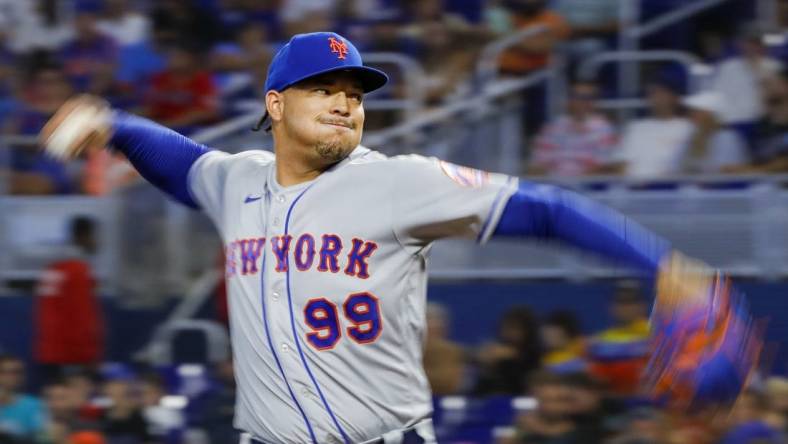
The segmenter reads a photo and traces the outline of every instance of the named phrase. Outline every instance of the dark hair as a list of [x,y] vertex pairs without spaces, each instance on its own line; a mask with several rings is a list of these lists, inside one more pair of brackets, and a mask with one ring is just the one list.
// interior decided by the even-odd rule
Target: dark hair
[[[269,115],[268,111],[266,110],[256,125],[252,127],[252,131],[256,131],[254,132],[260,131],[265,124],[268,119]],[[270,122],[267,127],[265,129],[266,132],[270,132],[272,128]]]
[[575,314],[567,310],[558,310],[549,314],[544,323],[547,325],[554,326],[559,328],[566,333],[568,337],[575,338],[581,335],[580,323]]
[[529,307],[522,306],[512,308],[504,314],[500,322],[499,327],[508,324],[517,325],[524,333],[524,341],[516,345],[518,349],[520,358],[527,361],[534,359],[538,360],[541,356],[542,351],[541,338],[539,332],[539,322],[537,317]]

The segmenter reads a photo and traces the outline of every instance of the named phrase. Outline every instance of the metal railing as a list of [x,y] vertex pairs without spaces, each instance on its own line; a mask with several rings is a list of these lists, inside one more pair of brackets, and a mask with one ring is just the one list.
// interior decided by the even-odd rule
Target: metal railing
[[[554,72],[551,67],[520,78],[500,80],[487,85],[480,95],[460,100],[430,111],[396,126],[367,134],[362,142],[373,148],[382,150],[388,154],[396,154],[412,152],[436,156],[462,162],[473,164],[480,168],[490,169],[510,174],[518,174],[523,156],[522,124],[522,91],[530,87],[548,81]],[[493,138],[483,136],[473,139],[468,146],[489,145],[498,139],[498,145],[486,147],[485,154],[479,153],[475,161],[461,158],[457,150],[462,144],[455,143],[453,148],[440,144],[434,147],[426,140],[431,129],[441,127],[450,128],[443,133],[446,138],[458,137],[459,133],[475,131],[483,121],[487,131],[499,135]],[[465,149],[469,155],[475,154],[470,150]]]
[[[620,1],[619,19],[622,30],[618,37],[618,50],[623,51],[638,51],[640,47],[640,39],[698,14],[725,2],[729,0],[696,0],[656,17],[645,23],[640,23],[640,1]],[[631,97],[640,90],[640,73],[636,65],[632,63],[620,63],[618,67],[619,89],[619,97]]]
[[624,32],[626,38],[639,39],[665,29],[667,27],[685,20],[730,0],[698,0],[689,2],[681,7],[654,18],[648,22],[629,27]]
[[496,80],[500,77],[499,72],[499,60],[502,54],[527,39],[546,32],[549,29],[543,25],[536,25],[527,27],[517,31],[512,34],[490,43],[482,49],[475,71],[475,74],[478,82],[483,85]]
[[[648,189],[646,181],[605,178],[586,178],[562,183],[618,210],[668,239],[676,248],[734,275],[767,279],[788,278],[788,235],[784,229],[788,221],[788,176],[709,176],[705,177],[679,176],[660,180],[663,185],[672,184],[666,190],[661,187]],[[532,241],[493,238],[485,248],[479,248],[474,242],[453,240],[437,243],[432,251],[430,276],[441,279],[461,279],[484,278],[491,279],[554,278],[586,279],[630,276],[635,274],[633,270],[562,245]],[[602,190],[597,189],[601,183],[608,183]]]
[[583,60],[578,69],[579,76],[590,79],[595,77],[602,66],[606,64],[620,62],[675,62],[681,64],[688,72],[690,81],[689,88],[691,92],[701,89],[704,85],[712,71],[703,62],[699,57],[689,52],[673,50],[651,50],[647,51],[609,51],[596,54]]

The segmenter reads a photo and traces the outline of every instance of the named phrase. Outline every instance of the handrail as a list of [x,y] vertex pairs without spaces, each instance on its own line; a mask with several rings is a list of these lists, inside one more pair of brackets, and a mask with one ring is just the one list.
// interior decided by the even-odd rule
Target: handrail
[[476,67],[476,76],[479,81],[485,83],[498,77],[498,72],[499,66],[498,61],[503,52],[521,42],[525,39],[543,33],[549,29],[544,25],[534,25],[522,29],[512,34],[494,41],[485,46],[480,53],[479,60]]
[[768,184],[772,185],[783,184],[788,184],[788,173],[774,174],[752,173],[706,174],[676,174],[650,178],[629,177],[622,175],[592,175],[577,177],[567,177],[533,176],[526,178],[543,183],[552,183],[566,187],[579,187],[595,185],[605,183],[614,186],[618,185],[625,186],[640,187],[647,185],[671,183],[690,186],[715,185],[737,182],[742,182],[752,184]]
[[165,321],[160,324],[152,335],[148,343],[139,350],[135,355],[136,358],[145,360],[152,359],[159,354],[163,346],[163,340],[165,339],[167,330],[178,322],[192,318],[197,312],[212,295],[212,291],[223,277],[219,271],[215,269],[209,269],[202,274],[190,287],[182,298],[179,304],[174,308]]
[[705,10],[729,0],[699,0],[659,16],[646,23],[638,25],[624,31],[627,37],[636,38],[641,38],[645,36],[656,32],[666,27],[695,15]]
[[[425,97],[425,88],[424,84],[425,74],[423,67],[414,59],[399,53],[387,52],[372,52],[363,54],[364,64],[393,64],[398,65],[401,69],[405,78],[405,83],[409,92],[406,99],[404,101],[409,109],[416,110],[423,108]],[[383,103],[385,101],[374,98],[374,92],[365,107],[371,106],[378,106],[371,102],[379,102]],[[401,106],[397,104],[392,99],[390,107],[385,109],[400,109]],[[376,109],[383,109],[381,106]]]
[[596,54],[582,61],[578,69],[578,72],[581,78],[594,78],[602,65],[612,62],[631,61],[674,61],[683,64],[690,75],[691,82],[689,86],[691,91],[699,90],[700,84],[697,79],[704,77],[709,70],[703,69],[704,64],[701,58],[689,52],[674,50],[650,50],[648,51],[609,51]]
[[38,140],[36,136],[28,135],[10,134],[0,136],[0,148],[7,148],[11,146],[33,146],[38,144]]
[[[699,0],[668,12],[654,18],[649,22],[638,24],[640,20],[640,1],[620,1],[619,19],[622,29],[619,35],[618,43],[621,50],[635,51],[639,49],[639,40],[646,36],[717,5],[727,0]],[[619,78],[619,94],[626,96],[634,94],[638,91],[640,84],[640,77],[637,68],[631,63],[619,64],[618,74]],[[618,114],[623,117],[627,114]]]
[[399,125],[368,134],[364,139],[364,143],[374,147],[384,145],[386,141],[400,137],[409,136],[419,129],[428,126],[441,122],[460,112],[479,108],[491,100],[506,96],[538,83],[549,79],[554,69],[548,68],[532,73],[525,77],[514,79],[500,80],[486,86],[480,95],[448,104],[440,108],[428,111],[413,119],[406,121]]
[[264,110],[262,103],[259,110],[250,112],[224,121],[220,123],[197,131],[191,135],[191,138],[198,143],[209,144],[213,142],[245,128],[251,129],[260,119]]

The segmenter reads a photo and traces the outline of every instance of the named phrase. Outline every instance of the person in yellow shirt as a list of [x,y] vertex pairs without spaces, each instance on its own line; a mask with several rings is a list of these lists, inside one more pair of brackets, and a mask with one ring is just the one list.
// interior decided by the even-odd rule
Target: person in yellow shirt
[[587,371],[587,362],[585,358],[585,346],[578,319],[571,311],[559,310],[549,314],[541,326],[541,337],[546,353],[543,358],[542,366],[553,372],[563,374]]
[[594,335],[589,342],[587,351],[590,362],[590,372],[608,384],[613,393],[624,395],[630,395],[635,393],[643,369],[648,359],[650,332],[648,318],[648,305],[637,282],[627,280],[620,283],[613,297],[610,314],[614,322],[613,326]]

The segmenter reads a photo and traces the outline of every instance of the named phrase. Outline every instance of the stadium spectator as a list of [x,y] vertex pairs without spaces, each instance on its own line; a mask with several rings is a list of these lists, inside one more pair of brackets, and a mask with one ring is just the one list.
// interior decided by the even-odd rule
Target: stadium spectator
[[226,101],[238,98],[256,98],[262,96],[263,88],[266,79],[268,66],[273,56],[270,46],[267,41],[266,30],[259,22],[248,22],[241,27],[237,33],[235,41],[216,45],[212,51],[210,64],[214,72],[218,90],[222,100]]
[[95,220],[80,215],[72,220],[69,227],[70,249],[65,253],[63,258],[55,261],[46,268],[37,284],[34,308],[34,353],[36,361],[47,379],[59,376],[66,367],[91,367],[99,362],[103,354],[104,336],[102,315],[95,291],[96,284],[89,259],[98,249],[98,236]]
[[555,373],[568,373],[585,371],[587,364],[584,355],[584,343],[581,333],[579,321],[572,312],[565,310],[551,312],[542,323],[541,330],[541,336],[545,353],[543,360],[543,367]]
[[74,391],[74,389],[65,383],[63,379],[52,379],[44,386],[43,391],[48,417],[47,432],[48,442],[60,443],[65,441],[68,436],[75,432],[93,430],[97,430],[98,424],[92,421],[87,421],[81,417],[79,412],[80,404],[78,395]]
[[136,381],[133,373],[123,365],[113,365],[104,371],[104,381],[102,387],[102,393],[110,400],[110,405],[103,413],[100,419],[101,429],[111,443],[116,442],[122,442],[132,444],[148,444],[154,440],[149,433],[147,424],[142,413],[140,400],[137,395],[135,385]]
[[[180,433],[183,428],[185,420],[182,411],[173,408],[166,405],[162,402],[165,395],[167,394],[163,379],[157,373],[150,373],[141,377],[140,386],[141,405],[143,410],[143,414],[149,434],[162,442],[179,442]],[[218,440],[213,440],[209,442],[218,442]]]
[[617,432],[616,436],[609,441],[609,444],[661,444],[666,442],[666,423],[663,417],[664,413],[653,407],[639,407],[630,410],[620,416],[610,418],[612,423],[616,423]]
[[479,376],[473,392],[478,395],[506,394],[511,395],[517,395],[526,392],[527,377],[540,367],[542,353],[540,341],[538,319],[528,307],[514,307],[504,314],[498,326],[497,341],[482,347],[477,358],[479,362]]
[[648,102],[651,116],[630,121],[624,129],[618,156],[622,159],[622,172],[627,176],[641,178],[653,178],[680,173],[683,154],[692,133],[692,123],[680,114],[680,89],[677,83],[670,78],[666,77],[653,80],[647,87]]
[[196,424],[206,431],[212,443],[221,441],[238,442],[239,432],[232,427],[236,394],[236,386],[233,372],[234,368],[232,358],[228,359],[215,365],[213,373],[216,384],[205,403],[206,407],[202,420]]
[[427,336],[423,355],[424,368],[433,393],[438,396],[456,394],[460,392],[465,374],[465,358],[463,348],[449,339],[450,320],[444,307],[435,303],[430,303],[427,308]]
[[632,395],[636,390],[640,380],[640,376],[648,358],[649,337],[648,308],[637,282],[631,281],[621,281],[613,297],[610,313],[613,319],[613,326],[595,335],[588,342],[588,358],[590,362],[590,372],[608,385],[612,392],[622,395]]
[[620,27],[619,18],[620,0],[557,0],[552,3],[553,9],[561,15],[568,23],[571,29],[571,40],[567,43],[566,48],[572,59],[579,59],[607,49],[614,40]]
[[151,37],[151,25],[150,20],[147,16],[136,11],[129,4],[129,0],[106,0],[103,8],[102,15],[97,24],[96,28],[104,34],[110,36],[116,44],[122,47],[138,45],[143,44],[149,41]]
[[20,102],[20,108],[4,126],[4,131],[11,134],[28,135],[37,135],[48,119],[74,92],[65,75],[62,65],[52,61],[47,53],[37,53],[30,56],[30,65],[29,72],[24,73],[25,79],[21,85],[21,91],[17,92]]
[[195,48],[184,43],[168,49],[167,68],[163,71],[153,76],[151,90],[147,98],[147,116],[163,124],[181,132],[190,132],[200,125],[212,122],[218,117],[218,110],[217,91],[210,72],[203,68],[200,58],[202,54]]
[[788,436],[788,380],[784,377],[774,376],[767,379],[765,383],[765,392],[768,402],[768,412],[765,416],[764,421],[777,430],[781,431]]
[[727,420],[729,424],[727,432],[719,442],[721,444],[735,444],[756,442],[766,444],[779,444],[785,442],[786,437],[769,425],[766,421],[768,410],[768,401],[765,395],[753,389],[748,389],[738,399]]
[[161,44],[168,45],[176,44],[185,38],[189,38],[189,43],[199,52],[207,52],[218,41],[220,34],[219,21],[205,7],[206,2],[174,0],[158,0],[152,10],[151,17],[153,27],[154,39]]
[[92,370],[80,368],[70,368],[65,371],[62,379],[65,385],[72,391],[77,407],[77,414],[80,419],[89,422],[93,422],[97,421],[101,413],[101,408],[97,400],[97,389],[94,371]]
[[601,442],[613,435],[610,425],[610,419],[623,411],[622,406],[616,401],[606,398],[604,384],[584,372],[573,372],[565,375],[565,381],[570,391],[571,406],[571,417],[577,425],[580,434],[589,442]]
[[20,358],[3,353],[0,357],[0,442],[9,442],[13,443],[17,440],[24,440],[28,442],[37,441],[44,437],[46,422],[46,414],[43,403],[36,397],[22,393],[25,380],[25,364]]
[[[277,41],[283,39],[283,34],[281,30],[281,17],[278,11],[282,0],[220,0],[221,7],[219,13],[219,19],[221,26],[224,30],[235,30],[251,22],[257,23],[263,26],[267,33],[266,40]],[[225,34],[224,38],[230,38],[234,35],[226,36]]]
[[104,437],[101,433],[94,431],[81,431],[70,434],[66,443],[67,444],[103,444],[108,443]]
[[528,381],[537,402],[536,409],[520,416],[517,420],[517,442],[523,444],[544,444],[551,443],[574,444],[597,444],[602,443],[589,436],[582,436],[583,432],[572,418],[573,402],[571,388],[565,381],[565,377],[547,372],[536,372]]
[[762,32],[755,24],[742,27],[736,43],[740,54],[724,61],[717,68],[712,85],[712,89],[722,94],[728,103],[735,106],[728,107],[726,123],[736,125],[746,134],[750,134],[752,125],[764,116],[763,98],[764,94],[763,86],[764,82],[775,75],[780,66],[780,62],[768,56],[762,40]]
[[577,81],[572,85],[566,114],[560,116],[545,126],[535,140],[534,149],[529,167],[529,174],[545,174],[553,176],[576,176],[592,174],[605,171],[613,161],[614,153],[618,143],[615,129],[605,116],[596,112],[594,103],[597,97],[597,87],[593,82]]
[[[17,104],[15,96],[18,89],[19,78],[17,65],[20,59],[12,53],[7,47],[6,42],[6,35],[0,30],[0,130],[2,130],[2,123],[6,121],[16,110]],[[2,13],[0,13],[0,23],[2,23]]]
[[482,29],[467,22],[462,16],[447,12],[443,0],[410,0],[404,2],[405,14],[408,18],[408,22],[400,27],[398,32],[401,40],[400,44],[420,62],[426,73],[424,81],[425,90],[425,99],[428,104],[438,104],[448,97],[462,94],[463,88],[468,86],[465,82],[469,77],[486,34]]
[[718,93],[709,91],[693,95],[683,100],[684,106],[688,109],[690,118],[694,125],[693,132],[684,155],[683,164],[683,171],[687,173],[718,173],[728,171],[748,163],[749,159],[746,143],[738,133],[724,126],[724,113],[728,107],[723,96]]
[[[72,94],[72,90],[59,66],[42,60],[41,65],[35,66],[29,80],[25,82],[19,95],[20,101],[18,108],[5,123],[4,132],[11,134],[26,135],[35,135],[59,106]],[[9,187],[10,194],[29,195],[62,194],[71,192],[73,188],[72,181],[64,165],[46,156],[33,145],[20,145],[11,150],[11,171]]]
[[118,53],[118,47],[111,37],[102,34],[98,28],[98,14],[100,10],[98,3],[86,2],[79,7],[74,23],[76,35],[74,39],[62,48],[59,55],[63,64],[65,74],[76,92],[85,92],[100,95],[108,95],[113,92]]
[[571,30],[565,19],[557,13],[548,9],[546,0],[507,0],[502,3],[510,12],[510,20],[516,30],[539,26],[545,26],[545,31],[524,39],[521,43],[502,55],[500,61],[500,68],[502,72],[514,75],[521,75],[547,66],[550,56],[556,47],[570,36]]
[[775,173],[788,171],[788,68],[781,70],[778,75],[767,82],[766,96],[767,112],[765,118],[760,121],[756,128],[756,146],[754,152],[754,165],[750,168],[744,168],[744,172],[754,172]]
[[40,0],[22,1],[12,0],[4,2],[1,14],[3,18],[3,29],[9,34],[9,46],[14,53],[23,54],[39,50],[56,51],[68,42],[74,36],[72,12],[68,4],[55,0]]

